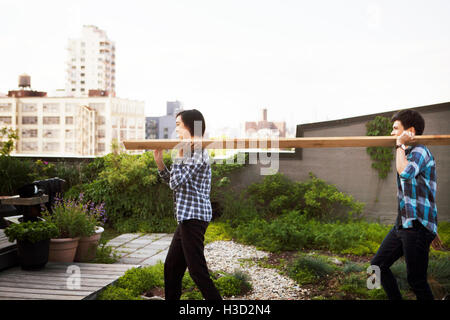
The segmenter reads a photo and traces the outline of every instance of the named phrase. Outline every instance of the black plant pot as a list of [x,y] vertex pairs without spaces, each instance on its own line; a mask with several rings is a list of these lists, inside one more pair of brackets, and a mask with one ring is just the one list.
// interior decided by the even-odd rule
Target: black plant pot
[[19,264],[23,270],[36,270],[44,268],[48,261],[49,253],[49,249],[50,239],[48,239],[33,243],[26,241],[17,241],[18,256]]

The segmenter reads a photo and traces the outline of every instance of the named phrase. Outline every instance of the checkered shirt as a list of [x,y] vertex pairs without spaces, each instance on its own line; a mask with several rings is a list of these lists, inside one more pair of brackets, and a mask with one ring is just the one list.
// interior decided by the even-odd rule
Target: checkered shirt
[[402,225],[404,229],[412,227],[412,221],[417,219],[425,227],[435,235],[437,231],[437,221],[436,190],[437,186],[436,179],[436,164],[433,156],[427,147],[423,145],[415,145],[417,146],[407,148],[406,153],[408,164],[402,173],[397,175],[397,180],[398,190],[397,194],[398,200],[398,209],[397,226]]
[[174,199],[175,215],[178,222],[185,220],[194,219],[201,220],[209,222],[212,217],[212,211],[210,199],[211,181],[211,168],[208,153],[206,149],[195,149],[191,156],[186,156],[182,158],[177,158],[173,161],[170,172],[165,166],[163,170],[158,170],[160,176],[169,186],[174,192]]

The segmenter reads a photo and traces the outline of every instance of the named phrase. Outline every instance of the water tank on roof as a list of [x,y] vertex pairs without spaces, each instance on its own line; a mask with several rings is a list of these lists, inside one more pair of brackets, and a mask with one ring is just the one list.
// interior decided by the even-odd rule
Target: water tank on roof
[[19,76],[19,86],[20,88],[31,87],[31,78],[30,76],[26,74],[23,74]]

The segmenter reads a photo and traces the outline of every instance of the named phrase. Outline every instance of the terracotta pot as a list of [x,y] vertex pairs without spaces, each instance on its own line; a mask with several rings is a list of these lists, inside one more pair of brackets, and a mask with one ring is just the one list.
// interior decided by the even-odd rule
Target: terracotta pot
[[79,241],[78,246],[75,257],[75,261],[80,262],[84,262],[91,261],[96,258],[96,253],[100,238],[104,230],[102,227],[96,227],[96,232],[94,235],[87,237],[81,237]]
[[78,244],[80,238],[79,237],[75,238],[51,239],[50,241],[49,256],[49,261],[56,262],[73,262],[76,252]]

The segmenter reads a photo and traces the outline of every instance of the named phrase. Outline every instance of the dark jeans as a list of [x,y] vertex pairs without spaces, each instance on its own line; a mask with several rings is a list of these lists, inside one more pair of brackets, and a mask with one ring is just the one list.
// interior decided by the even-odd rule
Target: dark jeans
[[412,228],[404,229],[400,227],[394,226],[385,238],[373,259],[371,261],[371,265],[379,266],[381,273],[381,283],[389,299],[394,300],[402,299],[397,282],[390,269],[391,265],[402,256],[404,255],[407,269],[407,280],[418,300],[430,300],[434,299],[432,292],[428,284],[427,279],[428,257],[430,245],[435,236],[429,231],[418,221],[414,219]]
[[210,277],[204,255],[204,235],[208,225],[208,222],[193,219],[184,221],[179,224],[174,234],[164,265],[165,297],[166,300],[179,300],[181,296],[182,284],[182,279],[187,267],[193,280],[206,300],[223,300]]

